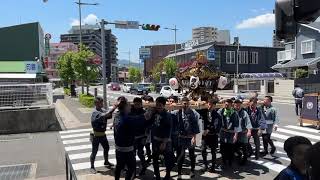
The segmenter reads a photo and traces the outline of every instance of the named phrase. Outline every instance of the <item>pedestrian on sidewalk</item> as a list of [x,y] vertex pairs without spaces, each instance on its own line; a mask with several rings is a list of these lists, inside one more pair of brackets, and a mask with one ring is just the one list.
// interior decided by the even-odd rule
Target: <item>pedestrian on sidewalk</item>
[[[249,106],[246,110],[250,118],[251,123],[252,127],[251,135],[253,138],[255,146],[255,159],[258,160],[260,156],[260,137],[261,135],[266,133],[266,129],[267,127],[264,114],[260,107],[257,107],[258,98],[252,97],[249,101]],[[250,144],[250,136],[248,140],[248,144],[249,158],[253,152],[252,148]]]
[[144,147],[146,143],[147,136],[146,135],[146,126],[144,114],[146,111],[143,109],[142,100],[140,97],[135,97],[133,100],[133,104],[131,108],[131,110],[129,116],[132,116],[137,120],[135,124],[136,128],[135,137],[135,144],[134,142],[135,149],[135,153],[137,153],[141,163],[141,169],[139,174],[140,176],[144,175],[147,168],[147,164],[145,158],[144,151]]
[[93,133],[89,134],[92,142],[92,152],[90,157],[91,169],[90,171],[94,174],[96,173],[94,163],[99,147],[100,143],[104,150],[104,158],[105,160],[104,165],[109,167],[109,168],[113,166],[108,160],[109,144],[105,133],[107,125],[107,119],[111,119],[112,117],[112,113],[116,110],[117,106],[118,105],[114,105],[112,109],[108,112],[103,108],[103,99],[100,97],[96,97],[95,100],[95,108],[91,116],[91,124],[93,129]]
[[[287,139],[284,144],[284,149],[291,161],[290,165],[286,168],[282,170],[274,180],[308,180],[307,174],[306,157],[308,151],[307,151],[312,145],[312,143],[307,138],[299,136],[295,136]],[[318,176],[314,178],[316,179],[310,179],[313,180],[318,180],[320,176]],[[319,172],[319,169],[314,169],[314,170]],[[319,159],[315,159],[313,160],[319,161]],[[317,150],[316,154],[320,153]],[[312,157],[310,158],[314,158],[316,157]]]
[[301,115],[302,103],[303,103],[304,91],[299,85],[295,85],[295,87],[293,91],[292,90],[292,94],[295,99],[295,108],[296,114],[297,116]]
[[207,104],[208,109],[207,116],[204,120],[204,130],[202,136],[202,155],[204,163],[204,167],[201,171],[205,172],[208,170],[207,153],[208,146],[211,150],[212,160],[211,159],[212,165],[210,169],[210,172],[215,172],[216,164],[216,150],[218,147],[218,137],[221,129],[222,123],[222,119],[220,115],[217,111],[216,109],[216,105],[218,101],[214,99],[211,99]]
[[150,109],[145,113],[145,117],[148,122],[147,123],[152,126],[151,127],[152,154],[153,160],[154,175],[156,179],[156,180],[160,180],[161,179],[160,175],[159,166],[159,157],[162,153],[164,156],[165,163],[166,169],[166,174],[165,179],[170,179],[170,173],[173,167],[174,162],[173,164],[174,159],[171,157],[172,153],[173,152],[169,152],[173,149],[172,148],[168,148],[170,140],[172,125],[171,115],[170,113],[166,111],[165,107],[166,103],[166,98],[162,97],[158,97],[156,100],[156,106],[154,109]]
[[264,151],[262,154],[263,156],[268,154],[268,143],[271,147],[270,155],[271,153],[271,155],[275,153],[276,149],[276,148],[271,138],[271,136],[272,132],[277,130],[279,122],[279,119],[277,111],[272,105],[273,98],[270,96],[265,96],[264,101],[263,109],[265,116],[267,127],[266,132],[267,133],[262,135],[263,141]]
[[238,133],[242,131],[240,130],[239,125],[239,118],[236,112],[233,108],[233,102],[231,99],[227,99],[225,103],[225,107],[219,110],[218,112],[222,117],[222,128],[220,134],[220,151],[222,156],[223,166],[221,167],[225,168],[228,164],[230,168],[231,167],[233,162],[235,149],[235,144],[237,141],[238,137]]
[[133,180],[135,176],[136,162],[134,146],[135,137],[135,133],[138,127],[135,125],[138,125],[140,120],[143,124],[145,120],[134,116],[129,116],[130,110],[130,105],[125,101],[121,101],[118,106],[119,112],[119,117],[115,120],[114,133],[115,144],[116,152],[116,160],[117,162],[115,172],[115,180],[120,180],[121,171],[127,168],[125,180]]
[[245,165],[247,161],[248,155],[248,139],[251,135],[252,125],[248,114],[242,106],[242,101],[240,100],[235,100],[234,104],[234,108],[236,111],[239,118],[239,122],[241,130],[238,135],[238,140],[236,145],[237,147],[237,151],[240,158],[240,165]]

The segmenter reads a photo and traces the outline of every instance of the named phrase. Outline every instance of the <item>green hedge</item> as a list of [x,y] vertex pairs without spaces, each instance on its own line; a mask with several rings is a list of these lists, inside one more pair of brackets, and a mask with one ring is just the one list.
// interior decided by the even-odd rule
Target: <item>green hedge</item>
[[84,94],[80,94],[79,97],[79,102],[83,105],[87,107],[94,107],[94,96]]
[[153,83],[150,87],[151,92],[155,92],[156,90],[156,88],[154,84]]
[[70,88],[64,88],[64,93],[65,95],[69,95],[70,97],[71,93],[71,92]]

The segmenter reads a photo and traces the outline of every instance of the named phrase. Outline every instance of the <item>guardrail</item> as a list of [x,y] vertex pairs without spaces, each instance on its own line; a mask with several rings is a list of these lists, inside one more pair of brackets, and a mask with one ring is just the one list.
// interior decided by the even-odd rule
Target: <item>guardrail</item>
[[65,156],[66,170],[66,180],[77,180],[77,176],[72,166],[69,156],[67,152],[65,152]]
[[47,107],[52,105],[53,103],[53,95],[52,84],[50,83],[44,83],[40,84],[0,84],[0,110],[7,109],[11,109],[32,108]]

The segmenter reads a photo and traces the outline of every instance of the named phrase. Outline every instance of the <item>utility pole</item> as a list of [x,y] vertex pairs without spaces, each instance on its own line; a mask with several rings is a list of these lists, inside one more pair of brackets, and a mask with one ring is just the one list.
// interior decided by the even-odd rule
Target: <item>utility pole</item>
[[79,1],[74,3],[78,4],[79,14],[79,31],[80,29],[79,37],[80,35],[79,40],[79,44],[82,44],[82,19],[81,6],[84,5],[90,5],[95,6],[100,4],[96,3],[82,3],[81,0],[77,0]]
[[163,29],[165,29],[174,31],[174,44],[175,46],[174,49],[175,47],[174,51],[175,55],[174,59],[176,60],[177,52],[177,30],[180,30],[176,28],[176,25],[174,25],[174,28],[169,28],[167,27]]
[[238,82],[239,78],[238,80],[239,76],[239,47],[240,49],[239,37],[237,37],[237,42],[236,40],[237,46],[237,51],[236,66],[236,84],[235,93],[238,93],[239,91],[238,86]]
[[101,37],[102,53],[102,63],[103,67],[102,65],[103,81],[103,102],[104,108],[107,108],[107,96],[106,79],[106,65],[105,48],[105,25],[106,23],[104,19],[102,19],[100,24],[101,26]]

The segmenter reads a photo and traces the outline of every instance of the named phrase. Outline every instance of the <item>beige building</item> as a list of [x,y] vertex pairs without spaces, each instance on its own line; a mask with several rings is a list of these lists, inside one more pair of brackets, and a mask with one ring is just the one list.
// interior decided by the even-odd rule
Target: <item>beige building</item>
[[213,27],[198,27],[192,29],[192,39],[198,41],[201,45],[201,43],[212,42],[222,42],[227,45],[231,44],[230,43],[230,31],[228,30],[218,30],[217,28]]

